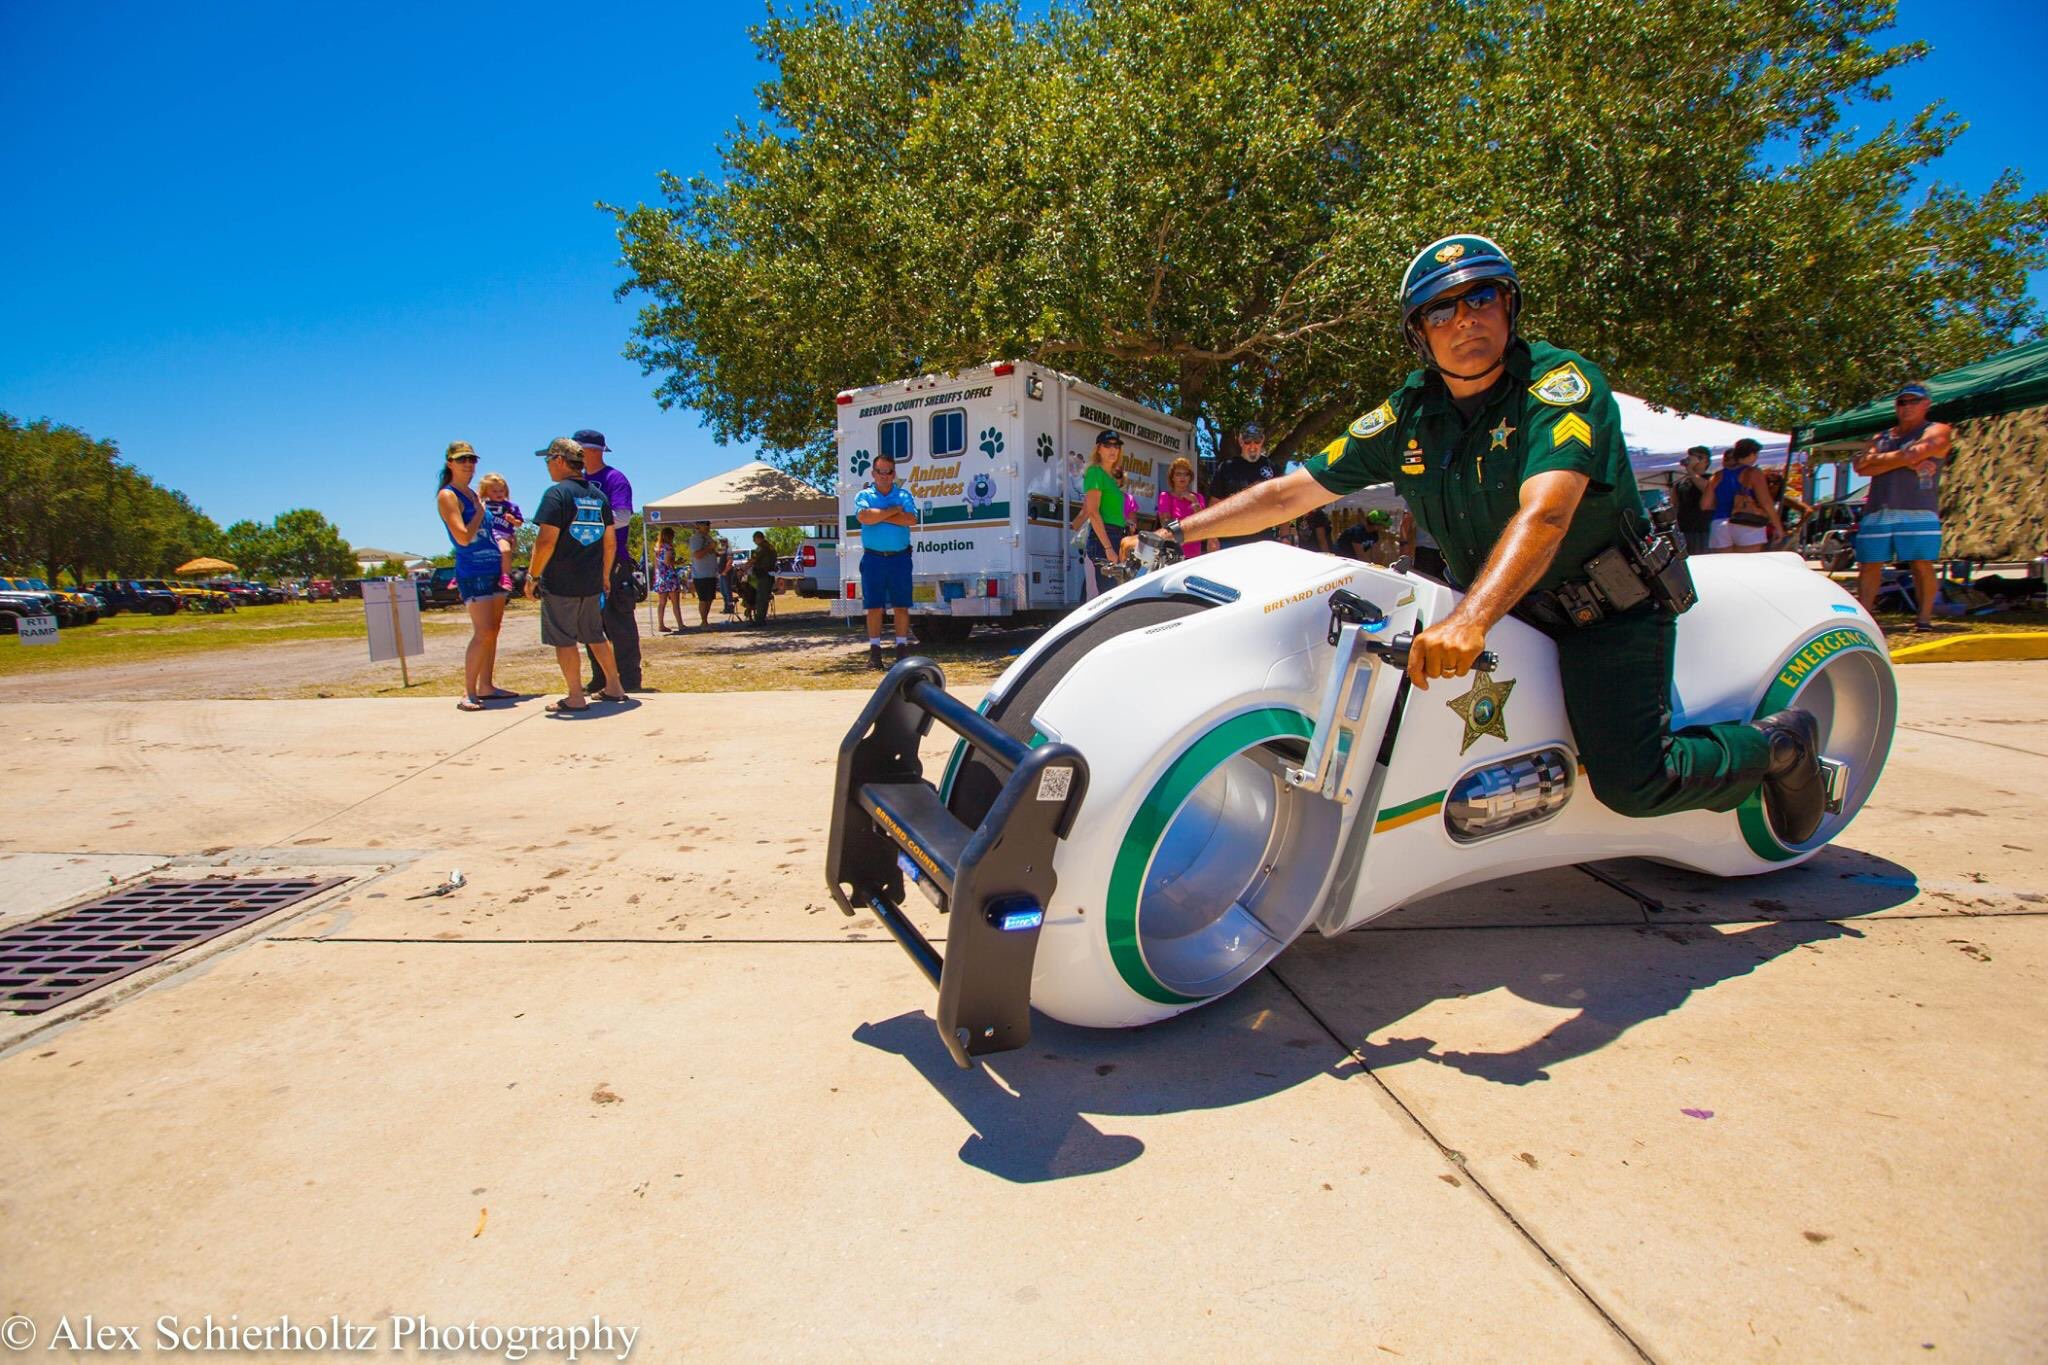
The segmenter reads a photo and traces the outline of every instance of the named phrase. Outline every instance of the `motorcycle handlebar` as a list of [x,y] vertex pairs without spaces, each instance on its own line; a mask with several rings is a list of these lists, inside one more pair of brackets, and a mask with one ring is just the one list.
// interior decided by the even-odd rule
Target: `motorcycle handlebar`
[[[1411,633],[1404,632],[1385,642],[1368,640],[1363,644],[1367,651],[1385,660],[1390,666],[1404,670],[1408,664],[1414,638]],[[1473,671],[1491,673],[1497,670],[1500,662],[1497,654],[1489,650],[1482,650],[1473,663]]]

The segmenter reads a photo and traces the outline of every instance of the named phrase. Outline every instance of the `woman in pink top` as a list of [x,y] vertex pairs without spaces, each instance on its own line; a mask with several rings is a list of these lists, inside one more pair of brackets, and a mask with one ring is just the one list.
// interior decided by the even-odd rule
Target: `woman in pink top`
[[[1167,477],[1167,487],[1160,492],[1157,499],[1157,511],[1161,524],[1170,519],[1182,519],[1206,507],[1206,498],[1195,489],[1194,467],[1186,457],[1178,457],[1170,465]],[[1185,543],[1182,549],[1183,557],[1191,557],[1216,548],[1217,543],[1212,540]]]

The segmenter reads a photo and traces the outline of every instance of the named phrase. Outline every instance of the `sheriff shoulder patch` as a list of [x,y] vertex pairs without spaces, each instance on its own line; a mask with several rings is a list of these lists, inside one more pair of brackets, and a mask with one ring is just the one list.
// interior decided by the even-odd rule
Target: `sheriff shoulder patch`
[[1573,406],[1585,400],[1591,393],[1589,382],[1574,362],[1568,362],[1546,373],[1529,391],[1541,402],[1554,406]]
[[1355,420],[1347,430],[1351,437],[1362,440],[1371,438],[1393,423],[1395,415],[1390,402],[1385,402],[1377,408]]
[[1584,417],[1577,412],[1568,412],[1561,415],[1552,426],[1553,448],[1561,447],[1575,440],[1591,449],[1591,429]]

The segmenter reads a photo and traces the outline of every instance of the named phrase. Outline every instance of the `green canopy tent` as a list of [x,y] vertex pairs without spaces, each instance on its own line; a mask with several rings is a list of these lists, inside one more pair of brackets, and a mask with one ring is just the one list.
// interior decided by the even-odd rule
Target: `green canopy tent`
[[[2000,564],[2038,562],[2048,548],[2048,340],[2044,338],[1924,380],[1932,397],[1931,418],[1954,425],[1955,441],[1942,482],[1943,552],[1946,559]],[[1854,458],[1872,435],[1889,427],[1895,419],[1891,395],[1794,430],[1793,448],[1808,451],[1813,465]]]
[[[2041,339],[1924,380],[1932,398],[1931,418],[1952,423],[1965,419],[1991,416],[2048,403],[2048,339]],[[1893,420],[1892,394],[1793,431],[1793,446],[1805,449],[1852,440],[1860,441],[1890,426]]]

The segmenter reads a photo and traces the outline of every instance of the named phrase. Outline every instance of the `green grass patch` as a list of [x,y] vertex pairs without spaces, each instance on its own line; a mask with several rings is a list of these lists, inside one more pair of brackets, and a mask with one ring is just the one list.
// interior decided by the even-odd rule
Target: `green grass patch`
[[[55,644],[25,645],[16,638],[0,636],[0,676],[83,667],[108,663],[130,663],[212,650],[291,641],[365,637],[362,602],[351,600],[331,603],[303,603],[244,608],[219,615],[178,613],[168,617],[126,612],[91,625],[65,628]],[[434,611],[422,614],[425,628],[433,632],[444,617],[466,629],[468,620],[459,612]]]

